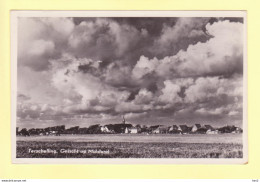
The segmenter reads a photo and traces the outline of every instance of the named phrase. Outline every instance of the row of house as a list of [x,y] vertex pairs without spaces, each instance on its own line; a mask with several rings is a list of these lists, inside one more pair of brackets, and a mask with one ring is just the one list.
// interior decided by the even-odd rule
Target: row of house
[[168,133],[173,134],[180,134],[197,133],[206,133],[211,131],[215,131],[215,130],[212,126],[208,125],[201,126],[200,124],[196,124],[190,127],[186,125],[179,125],[165,126],[161,125],[157,126],[154,130],[151,131],[151,133],[158,134],[164,134]]
[[60,125],[62,126],[58,126],[43,128],[32,128],[28,130],[25,128],[23,128],[23,129],[19,131],[19,129],[17,126],[16,131],[16,135],[28,136],[35,135],[59,135],[63,133],[66,129],[65,130],[65,125]]
[[215,128],[210,125],[204,125],[196,124],[192,126],[182,125],[178,125],[166,126],[162,125],[146,126],[142,126],[138,125],[134,126],[131,124],[121,123],[123,124],[110,124],[102,126],[98,124],[87,127],[81,128],[78,126],[76,126],[66,129],[65,126],[66,125],[43,128],[32,128],[28,130],[24,127],[20,132],[18,128],[16,130],[16,134],[24,136],[39,135],[56,135],[58,136],[62,134],[119,134],[123,133],[128,134],[136,134],[140,133],[147,134],[208,134],[231,133],[241,133],[244,131],[240,128],[235,126],[226,126],[218,128]]

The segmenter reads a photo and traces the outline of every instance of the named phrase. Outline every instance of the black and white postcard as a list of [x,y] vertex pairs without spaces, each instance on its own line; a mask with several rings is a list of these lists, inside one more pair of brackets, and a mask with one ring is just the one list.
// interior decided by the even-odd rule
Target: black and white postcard
[[12,154],[14,163],[145,163],[168,163],[172,164],[183,163],[225,163],[242,164],[247,162],[247,73],[246,32],[246,13],[242,11],[12,11],[11,16],[12,124]]

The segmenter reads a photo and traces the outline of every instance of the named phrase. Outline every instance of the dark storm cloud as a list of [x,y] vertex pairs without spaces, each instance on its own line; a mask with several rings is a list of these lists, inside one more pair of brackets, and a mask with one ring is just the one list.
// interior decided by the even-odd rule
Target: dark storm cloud
[[[158,36],[160,35],[163,28],[163,26],[172,26],[177,22],[178,18],[160,17],[109,17],[111,18],[107,18],[119,23],[121,25],[127,25],[135,27],[137,30],[141,31],[142,29],[146,29],[149,33],[150,35],[154,36]],[[76,18],[73,18],[74,23],[77,25],[85,21],[87,22],[91,21],[94,22],[96,18],[74,17]]]
[[112,19],[115,21],[116,21],[121,24],[127,24],[133,26],[140,31],[143,29],[145,29],[150,33],[148,34],[152,36],[155,37],[161,36],[160,35],[164,26],[174,26],[178,20],[178,18],[157,17],[155,18],[150,17],[144,18],[137,17],[119,18],[117,17]]

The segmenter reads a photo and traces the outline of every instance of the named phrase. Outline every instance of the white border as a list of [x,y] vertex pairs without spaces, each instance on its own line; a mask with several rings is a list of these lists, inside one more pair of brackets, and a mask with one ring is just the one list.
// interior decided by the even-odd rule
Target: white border
[[[12,163],[23,164],[244,164],[248,163],[248,131],[247,98],[247,88],[248,90],[247,81],[247,16],[246,11],[54,11],[50,10],[46,11],[11,11],[11,61],[11,133],[12,155]],[[102,159],[92,158],[88,159],[82,158],[72,158],[68,159],[60,158],[43,158],[39,159],[33,158],[16,158],[16,116],[17,72],[17,22],[17,17],[244,17],[244,33],[243,66],[243,159],[188,159],[184,158],[180,159],[165,158],[151,159],[139,159],[134,158],[120,159]]]

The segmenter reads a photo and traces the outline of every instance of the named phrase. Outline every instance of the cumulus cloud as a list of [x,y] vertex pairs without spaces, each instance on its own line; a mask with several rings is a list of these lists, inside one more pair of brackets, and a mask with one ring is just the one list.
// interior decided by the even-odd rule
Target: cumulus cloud
[[[75,111],[77,110],[86,111],[86,112],[95,110],[100,111],[104,111],[114,107],[117,103],[126,101],[130,94],[127,90],[120,90],[112,86],[105,83],[101,78],[94,75],[96,70],[98,67],[97,63],[90,59],[62,59],[62,60],[53,62],[53,68],[52,83],[54,87],[70,99],[68,102],[71,105],[71,103],[75,103],[75,105],[70,106],[65,109],[65,111]],[[89,67],[89,72],[85,72],[80,69],[84,66],[85,67]],[[90,70],[93,69],[93,72]]]
[[105,62],[111,62],[117,59],[125,58],[129,56],[132,57],[129,51],[132,50],[131,54],[135,54],[135,50],[138,45],[142,40],[147,39],[147,30],[143,29],[139,31],[135,27],[125,24],[120,25],[119,23],[110,19],[100,18],[91,21],[83,21],[75,28],[73,32],[69,38],[69,48],[71,53],[80,57],[88,57],[92,59],[97,59],[102,60]]
[[33,56],[34,55],[41,55],[45,53],[51,53],[54,49],[55,48],[53,42],[49,41],[41,40],[37,40],[33,42],[32,41],[32,45],[31,49],[28,52],[28,54]]
[[162,93],[159,97],[159,101],[165,103],[173,103],[173,104],[177,102],[181,102],[181,98],[179,97],[178,92],[180,92],[180,86],[175,84],[168,80],[164,81],[164,83],[165,87],[162,89]]
[[132,70],[130,66],[124,65],[120,61],[116,61],[109,64],[104,71],[103,78],[106,83],[115,87],[120,87],[125,88],[123,87],[134,88],[136,85],[136,80],[129,79]]
[[142,56],[135,66],[134,70],[134,74],[138,78],[142,77],[153,72],[160,76],[169,77],[184,77],[201,76],[228,75],[236,73],[242,74],[243,68],[243,28],[243,24],[234,22],[232,23],[227,20],[223,22],[217,22],[213,24],[207,24],[206,29],[209,34],[214,37],[210,39],[207,42],[203,43],[200,42],[194,45],[189,46],[186,51],[180,50],[176,55],[164,58],[160,60],[154,58],[149,60],[149,59]]
[[135,102],[137,104],[148,104],[152,102],[153,100],[153,93],[144,88],[143,87],[135,97],[134,103]]
[[201,108],[195,111],[196,112],[203,114],[209,114],[218,115],[223,114],[224,109],[225,108],[221,107],[219,108],[208,110],[204,108]]
[[25,65],[33,69],[38,71],[47,70],[49,65],[49,59],[54,58],[58,58],[63,51],[64,47],[67,43],[67,36],[74,30],[74,25],[71,18],[19,18],[18,25],[18,65]]
[[57,114],[57,110],[53,109],[55,108],[51,106],[46,104],[46,105],[39,104],[35,103],[21,102],[19,102],[17,106],[17,117],[21,119],[33,120],[37,119],[38,120],[40,119],[42,115],[55,115]]
[[141,113],[134,113],[130,112],[132,113],[128,113],[123,116],[127,119],[135,119],[146,116],[147,114],[147,112]]
[[[19,117],[24,119],[41,118],[59,118],[73,116],[81,116],[85,115],[84,119],[96,117],[103,121],[106,119],[110,121],[124,115],[133,120],[138,118],[143,122],[145,117],[154,116],[153,120],[181,120],[197,118],[207,119],[211,117],[215,119],[224,118],[228,119],[233,118],[239,119],[242,111],[243,89],[243,22],[235,20],[204,18],[161,18],[160,22],[155,18],[147,19],[137,18],[135,22],[130,18],[20,18],[18,34],[18,87],[19,93],[18,98],[19,102],[18,113]],[[154,27],[155,23],[159,27]]]
[[204,28],[207,23],[209,20],[209,18],[179,18],[176,23],[173,26],[169,26],[165,25],[162,30],[161,35],[155,42],[154,45],[155,49],[153,50],[160,54],[165,53],[163,54],[171,55],[175,53],[180,49],[186,49],[189,44],[194,44],[194,42],[198,42],[195,40],[205,41],[208,39],[208,35],[204,32]]
[[[185,98],[187,102],[197,102],[195,101],[203,102],[208,101],[208,99],[216,97],[221,97],[221,95],[225,95],[227,96],[236,98],[237,97],[242,97],[242,90],[241,92],[242,85],[241,78],[227,79],[222,78],[218,77],[199,77],[194,83],[194,84],[187,88],[185,92],[186,96]],[[236,88],[235,90],[234,92],[234,88]]]
[[228,114],[231,116],[233,116],[239,114],[239,111],[230,111]]
[[[186,52],[182,51],[178,52],[178,58],[182,63],[178,70],[184,76],[186,72],[190,75],[199,75],[203,74],[214,75],[240,73],[242,72],[243,64],[243,29],[243,25],[240,23],[230,23],[228,20],[223,22],[218,22],[211,25],[209,23],[206,27],[209,34],[214,37],[205,43],[197,43],[199,44],[189,46]],[[201,66],[195,66],[199,64]]]

